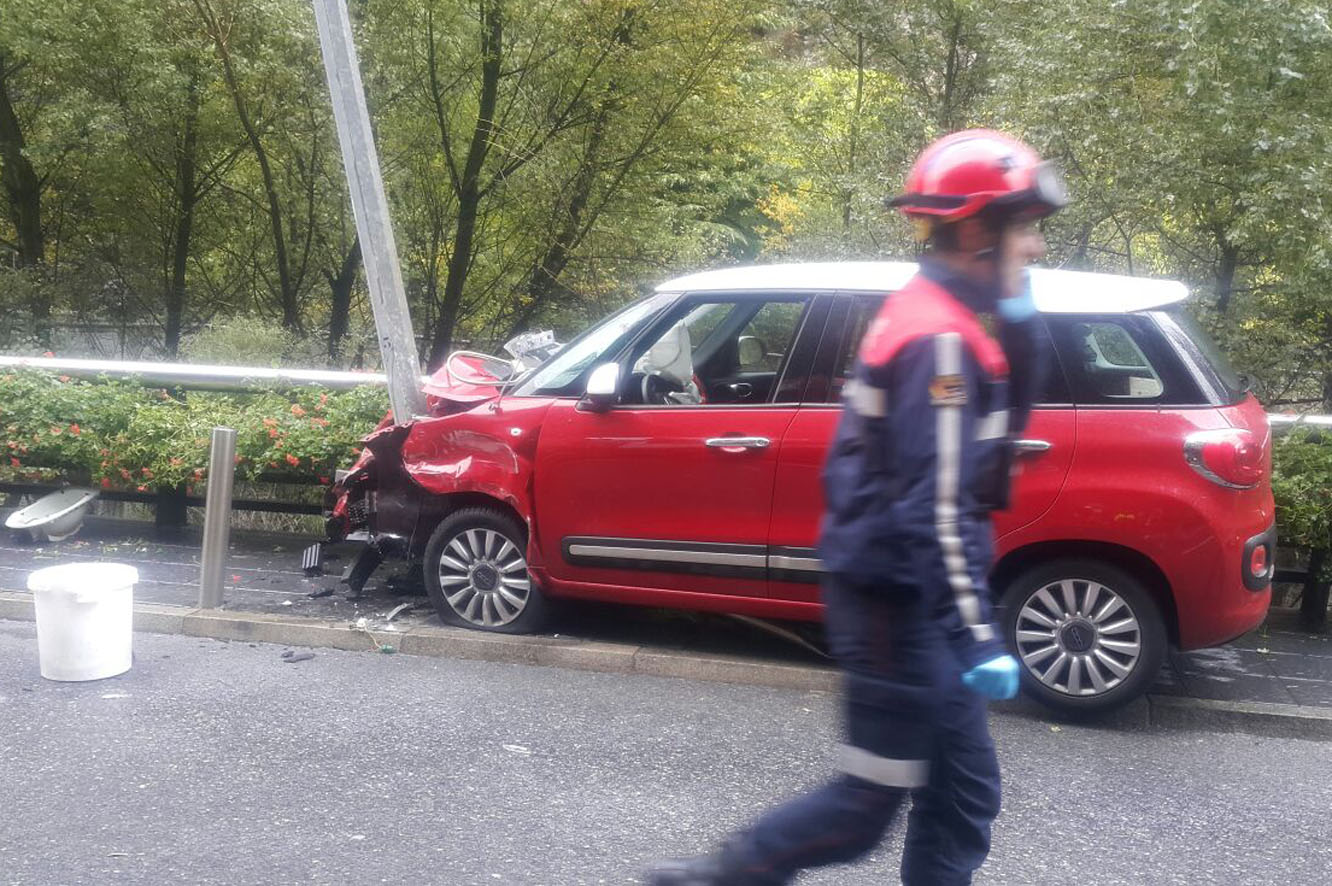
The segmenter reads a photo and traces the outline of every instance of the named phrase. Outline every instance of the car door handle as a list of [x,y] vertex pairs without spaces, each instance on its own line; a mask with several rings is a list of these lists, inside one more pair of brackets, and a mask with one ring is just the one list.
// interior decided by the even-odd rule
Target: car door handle
[[728,437],[709,438],[705,440],[705,445],[710,448],[730,449],[764,449],[770,446],[771,440],[765,437],[747,437],[735,436]]
[[1052,448],[1052,444],[1048,441],[1036,439],[1018,439],[1013,441],[1013,445],[1016,452],[1020,454],[1030,454],[1046,452]]

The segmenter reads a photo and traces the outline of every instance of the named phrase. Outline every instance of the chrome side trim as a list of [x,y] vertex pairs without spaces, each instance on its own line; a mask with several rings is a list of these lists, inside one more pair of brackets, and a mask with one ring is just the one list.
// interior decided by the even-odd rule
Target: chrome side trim
[[658,561],[665,563],[672,563],[765,568],[766,556],[762,554],[748,554],[699,550],[686,550],[603,544],[576,543],[567,545],[570,556],[617,560]]
[[824,571],[821,562],[818,558],[795,557],[782,555],[769,555],[768,560],[768,567],[775,569],[781,569],[795,571],[818,573]]

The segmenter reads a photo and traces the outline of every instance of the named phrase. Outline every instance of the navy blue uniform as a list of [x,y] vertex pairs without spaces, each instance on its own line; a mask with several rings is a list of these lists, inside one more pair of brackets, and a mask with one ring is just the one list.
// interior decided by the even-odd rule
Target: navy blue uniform
[[993,309],[995,300],[927,261],[918,276],[889,298],[866,335],[853,378],[844,392],[844,413],[824,471],[827,512],[820,543],[827,637],[845,675],[846,733],[835,781],[764,816],[724,850],[735,886],[786,884],[802,868],[856,859],[876,846],[908,794],[913,798],[901,876],[907,886],[968,884],[989,850],[990,825],[999,810],[999,770],[987,724],[985,700],[962,686],[961,673],[1004,653],[992,623],[987,575],[993,555],[989,512],[1007,504],[1012,434],[1023,427],[1040,373],[1034,339],[1037,323],[1004,323],[999,344],[985,331],[975,313]]

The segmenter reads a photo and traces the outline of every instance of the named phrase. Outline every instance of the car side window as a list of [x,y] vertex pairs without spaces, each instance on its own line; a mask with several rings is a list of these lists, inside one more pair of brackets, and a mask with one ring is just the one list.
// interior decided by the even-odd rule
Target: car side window
[[[881,295],[854,299],[839,338],[835,344],[835,355],[829,363],[830,372],[826,388],[816,388],[812,385],[806,397],[807,402],[839,403],[846,383],[852,377],[862,340],[883,302]],[[1047,349],[1047,372],[1044,385],[1037,397],[1035,406],[1052,405],[1067,405],[1070,401],[1070,394],[1049,333],[1043,322],[1037,334],[1038,346]]]
[[769,403],[787,361],[810,299],[796,297],[775,299],[746,298],[689,300],[661,321],[631,350],[620,402],[628,405],[687,406],[758,404]]
[[1148,317],[1131,314],[1110,316],[1061,316],[1051,321],[1051,330],[1065,370],[1074,403],[1084,405],[1126,406],[1165,403],[1188,405],[1201,402],[1201,394]]

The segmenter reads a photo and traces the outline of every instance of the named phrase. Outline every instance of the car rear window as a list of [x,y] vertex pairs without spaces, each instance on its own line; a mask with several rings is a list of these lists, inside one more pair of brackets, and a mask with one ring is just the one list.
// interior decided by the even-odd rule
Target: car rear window
[[1164,338],[1161,330],[1150,315],[1129,313],[1108,315],[1046,315],[1047,325],[1054,340],[1075,404],[1092,406],[1201,405],[1207,402],[1198,384],[1177,353]]
[[1249,389],[1248,381],[1235,370],[1207,332],[1191,313],[1181,307],[1157,312],[1162,327],[1172,342],[1177,345],[1205,376],[1207,381],[1217,388],[1222,402],[1228,404],[1240,401]]

